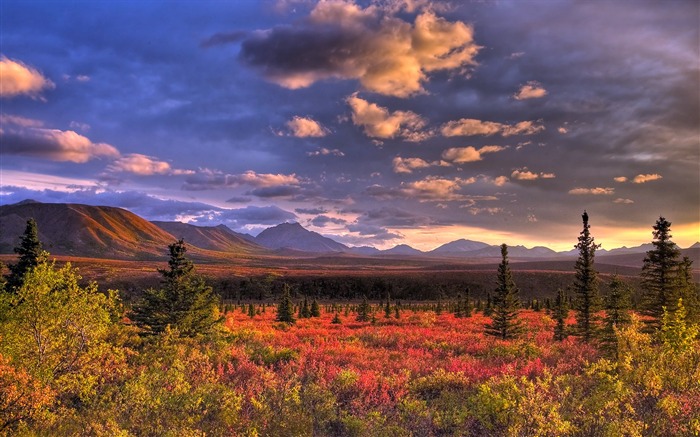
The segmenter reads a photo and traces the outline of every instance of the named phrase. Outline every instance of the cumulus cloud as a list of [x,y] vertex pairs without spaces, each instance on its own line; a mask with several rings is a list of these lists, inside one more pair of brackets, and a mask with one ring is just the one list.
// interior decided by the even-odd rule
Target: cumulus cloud
[[315,157],[316,156],[335,156],[342,157],[346,155],[343,152],[338,149],[330,149],[323,147],[315,151],[307,152],[307,156]]
[[662,176],[658,174],[639,174],[632,179],[632,182],[636,184],[644,183],[660,179],[662,179]]
[[317,227],[324,227],[328,225],[328,224],[343,225],[347,223],[345,219],[326,216],[327,215],[320,215],[311,220],[312,224]]
[[245,185],[258,188],[266,188],[289,185],[298,185],[302,181],[294,174],[287,175],[281,174],[259,174],[251,170],[245,172],[240,174],[225,174],[218,171],[207,169],[203,169],[186,179],[182,189],[193,191],[205,190],[229,187],[233,187]]
[[537,98],[541,98],[545,96],[548,92],[537,81],[531,81],[522,86],[519,90],[513,97],[517,100],[523,100]]
[[505,147],[493,145],[487,145],[489,146],[484,146],[479,149],[474,148],[473,146],[469,146],[460,148],[451,148],[443,151],[442,156],[443,159],[454,162],[459,164],[464,163],[478,161],[482,160],[482,155],[488,153],[493,153],[505,150]]
[[463,118],[464,119],[446,122],[441,128],[442,135],[446,137],[461,136],[473,136],[478,135],[489,136],[499,134],[504,137],[519,135],[532,135],[545,129],[544,125],[538,124],[532,121],[523,121],[519,122],[514,125],[502,124],[502,123]]
[[52,89],[55,85],[50,80],[46,78],[37,70],[19,61],[0,56],[0,93],[0,97],[5,98],[9,98],[21,95],[25,95],[36,98],[44,89]]
[[634,202],[633,200],[624,198],[616,198],[613,202],[613,203],[620,204],[633,204]]
[[354,125],[362,127],[366,135],[373,138],[389,139],[388,138],[400,137],[407,141],[417,142],[427,138],[432,134],[420,131],[427,123],[417,114],[410,111],[398,111],[390,112],[387,108],[381,107],[376,104],[360,98],[354,93],[346,99],[352,111],[352,120]]
[[397,156],[392,160],[393,168],[394,173],[412,173],[416,169],[429,167],[432,165],[424,160],[420,158],[402,158]]
[[20,116],[6,114],[2,113],[0,116],[0,125],[11,125],[23,127],[43,127],[43,122],[39,120],[32,119]]
[[[325,137],[329,132],[328,128],[323,127],[319,122],[307,117],[295,116],[285,124],[288,130],[286,134],[292,136],[299,138],[314,137]],[[285,134],[283,131],[281,134]]]
[[240,59],[245,63],[260,70],[267,79],[281,86],[292,89],[307,87],[318,81],[329,79],[356,79],[368,91],[399,97],[407,97],[424,91],[423,86],[430,73],[443,70],[463,69],[476,65],[475,56],[480,48],[474,43],[473,27],[460,21],[450,22],[430,11],[421,12],[412,24],[394,15],[390,10],[373,5],[364,8],[351,1],[332,0],[318,2],[307,18],[293,26],[281,26],[249,34],[241,43]]
[[593,188],[576,188],[569,190],[568,194],[577,195],[588,195],[586,194],[595,195],[612,195],[614,192],[614,188],[606,187],[607,188],[599,187]]
[[515,169],[511,174],[511,179],[522,180],[526,180],[547,179],[552,179],[557,176],[553,173],[543,173],[545,172],[535,173],[531,171],[526,167],[519,169]]
[[86,137],[70,130],[66,131],[33,127],[25,127],[19,126],[15,128],[0,129],[0,138],[3,146],[0,153],[6,154],[35,157],[57,161],[68,161],[78,163],[84,163],[95,158],[106,157],[119,158],[119,152],[115,147],[105,143],[95,143]]
[[509,180],[508,177],[504,176],[497,176],[493,181],[494,185],[498,186],[502,186],[506,184]]
[[380,185],[372,185],[365,190],[365,193],[375,198],[384,199],[406,198],[415,199],[421,202],[435,201],[439,202],[444,201],[461,201],[474,199],[474,196],[468,196],[459,192],[465,186],[476,182],[476,178],[472,177],[464,179],[460,178],[449,179],[435,176],[430,176],[421,180],[410,182],[402,182],[398,188],[385,187]]
[[161,161],[156,158],[140,154],[133,153],[123,156],[119,158],[107,167],[107,170],[113,172],[127,172],[142,176],[153,175],[190,175],[196,173],[191,170],[173,169],[168,162]]
[[628,178],[624,176],[619,176],[621,177],[615,177],[614,180],[616,182],[622,183],[627,181],[628,179]]

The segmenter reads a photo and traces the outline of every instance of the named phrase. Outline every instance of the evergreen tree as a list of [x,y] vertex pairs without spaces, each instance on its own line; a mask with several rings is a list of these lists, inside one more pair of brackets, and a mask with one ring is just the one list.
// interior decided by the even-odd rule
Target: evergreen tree
[[255,310],[253,304],[251,303],[249,303],[248,307],[248,311],[247,313],[250,318],[254,318],[255,314]]
[[687,311],[687,318],[690,323],[695,324],[700,324],[700,286],[693,280],[692,266],[693,262],[688,256],[684,256],[680,263],[679,270],[679,277],[682,297]]
[[554,340],[561,341],[567,337],[565,322],[568,317],[569,309],[567,301],[562,288],[558,289],[553,309],[553,317],[556,323],[554,329]]
[[400,310],[398,305],[395,305],[394,308],[395,312],[394,316],[396,320],[400,319]]
[[358,307],[357,315],[356,320],[360,322],[365,322],[370,321],[370,315],[371,309],[366,296],[363,296],[363,301]]
[[463,316],[462,298],[460,294],[458,294],[454,309],[454,317],[457,318],[462,318]]
[[280,301],[278,305],[277,310],[276,321],[280,322],[289,323],[295,323],[293,306],[290,292],[290,288],[286,282],[283,286],[283,293]]
[[631,290],[628,285],[621,281],[616,274],[611,277],[609,285],[610,291],[605,301],[605,316],[602,334],[602,341],[606,350],[607,348],[610,352],[617,351],[617,336],[615,332],[615,328],[620,328],[631,323],[631,317],[630,313],[631,305]]
[[14,251],[19,257],[17,263],[8,265],[10,272],[7,278],[7,290],[12,291],[21,287],[24,281],[24,276],[39,264],[47,259],[47,253],[43,251],[41,243],[38,236],[38,230],[36,222],[32,217],[26,223],[25,231],[21,237],[19,246],[15,247]]
[[582,215],[583,227],[575,247],[580,253],[575,265],[575,273],[574,288],[576,295],[574,307],[576,311],[576,333],[586,341],[592,340],[595,330],[595,313],[599,309],[598,284],[597,272],[594,267],[595,250],[601,247],[595,244],[594,239],[590,233],[590,226],[588,223],[588,215],[585,210]]
[[487,297],[485,307],[483,313],[486,316],[491,316],[493,313],[492,303],[492,299],[490,293],[487,293]]
[[466,317],[471,317],[473,309],[470,296],[470,291],[468,287],[465,290],[465,295],[464,300],[462,306],[463,316]]
[[435,309],[436,316],[437,315],[441,315],[443,310],[442,304],[442,300],[440,299],[438,299]]
[[158,269],[163,277],[161,289],[147,289],[141,301],[134,306],[132,314],[134,322],[141,328],[143,334],[158,334],[165,331],[167,327],[177,329],[180,335],[189,337],[209,333],[217,323],[221,321],[218,310],[219,306],[218,296],[214,294],[211,287],[206,285],[202,278],[194,273],[194,265],[185,255],[187,249],[182,239],[168,246],[171,257],[168,262],[169,269]]
[[642,269],[642,278],[643,300],[642,305],[644,314],[651,317],[648,327],[652,332],[660,328],[665,306],[668,312],[672,313],[679,298],[679,289],[680,251],[671,238],[671,223],[661,216],[653,227],[653,249],[647,252]]
[[331,323],[334,324],[341,324],[342,322],[339,316],[339,312],[335,312],[334,318],[332,319]]
[[385,318],[390,318],[391,316],[391,311],[390,298],[388,294],[387,293],[387,298],[386,303],[384,308]]
[[502,260],[498,268],[497,279],[497,285],[493,299],[493,308],[492,323],[486,326],[486,333],[503,339],[513,338],[517,336],[522,329],[520,322],[517,318],[520,305],[518,297],[518,290],[512,277],[512,274],[509,266],[507,245],[502,243],[501,248]]
[[320,312],[320,308],[318,303],[316,299],[315,298],[312,302],[310,310],[310,317],[319,317],[321,316]]
[[309,306],[308,301],[306,297],[305,296],[302,305],[300,309],[300,318],[310,318],[311,316],[311,312]]

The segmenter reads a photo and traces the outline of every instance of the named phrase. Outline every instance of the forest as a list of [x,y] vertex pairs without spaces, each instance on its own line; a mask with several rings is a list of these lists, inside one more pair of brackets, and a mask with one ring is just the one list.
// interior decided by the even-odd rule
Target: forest
[[[0,435],[197,436],[614,436],[700,435],[700,289],[692,277],[692,264],[671,240],[671,223],[661,216],[653,226],[653,249],[647,253],[637,286],[615,275],[601,279],[595,267],[596,244],[584,213],[572,283],[545,299],[521,296],[510,267],[507,244],[501,245],[501,262],[493,273],[493,288],[484,296],[465,286],[413,298],[382,281],[371,282],[365,296],[320,294],[301,282],[290,285],[282,280],[263,295],[239,294],[235,301],[223,301],[187,256],[187,248],[182,239],[168,246],[169,262],[160,269],[161,285],[143,290],[136,298],[125,301],[118,290],[100,290],[98,284],[84,281],[71,264],[57,265],[42,248],[34,220],[29,221],[16,249],[17,261],[5,268],[0,294]],[[325,290],[334,285],[318,280]]]

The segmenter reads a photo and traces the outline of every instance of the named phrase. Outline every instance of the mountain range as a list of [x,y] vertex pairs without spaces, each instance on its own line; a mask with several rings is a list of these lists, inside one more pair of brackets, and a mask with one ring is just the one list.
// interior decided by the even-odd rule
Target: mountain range
[[[306,229],[298,223],[283,223],[266,229],[255,237],[233,231],[224,225],[206,227],[177,222],[149,221],[121,208],[89,205],[40,203],[28,200],[16,204],[0,206],[0,253],[13,253],[13,248],[17,246],[29,218],[36,219],[40,238],[47,250],[54,254],[87,257],[125,259],[140,259],[164,256],[167,245],[182,237],[191,247],[195,255],[214,257],[218,254],[296,256],[336,253],[367,257],[414,257],[476,259],[500,258],[500,247],[486,243],[464,239],[449,242],[431,251],[424,252],[403,244],[387,250],[379,250],[369,246],[349,247],[330,238]],[[546,247],[527,248],[519,245],[509,246],[509,257],[517,259],[562,259],[576,257],[577,251],[556,252]],[[607,251],[600,249],[597,254],[603,256],[619,256],[646,253],[653,245],[645,244],[634,248],[624,247]],[[685,251],[700,252],[700,242]]]

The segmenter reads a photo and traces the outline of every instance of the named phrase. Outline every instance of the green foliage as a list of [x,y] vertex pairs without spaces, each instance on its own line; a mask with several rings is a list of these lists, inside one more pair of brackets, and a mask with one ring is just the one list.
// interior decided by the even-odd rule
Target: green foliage
[[601,337],[605,349],[610,352],[617,351],[617,337],[615,329],[629,324],[631,321],[630,308],[631,310],[631,290],[629,286],[620,280],[617,275],[613,275],[609,285],[610,292],[605,301],[605,317]]
[[555,321],[554,332],[554,340],[559,341],[563,341],[567,336],[567,332],[565,324],[569,311],[568,304],[564,292],[561,288],[557,290],[557,294],[554,305],[552,315]]
[[7,278],[7,290],[13,291],[22,286],[25,275],[40,263],[47,260],[48,254],[42,249],[42,245],[39,239],[37,225],[34,219],[32,217],[27,221],[25,230],[23,234],[20,238],[20,245],[14,248],[14,252],[19,256],[17,263],[8,265],[10,272]]
[[642,269],[642,287],[644,292],[643,307],[643,313],[651,318],[648,327],[651,331],[660,330],[664,311],[664,307],[671,312],[675,310],[674,306],[680,296],[679,270],[680,266],[680,251],[671,238],[671,223],[660,216],[653,227],[653,249],[647,252]]
[[370,321],[370,316],[371,308],[366,296],[364,296],[362,301],[358,307],[356,319],[359,322],[366,322]]
[[523,330],[517,314],[520,304],[518,296],[518,290],[512,277],[512,274],[509,266],[507,245],[502,243],[501,248],[502,260],[498,268],[497,279],[497,287],[494,294],[493,303],[492,323],[486,326],[486,334],[505,339],[514,338]]
[[205,283],[202,277],[195,274],[192,262],[185,256],[186,248],[183,239],[169,245],[170,258],[168,264],[170,268],[158,270],[163,277],[162,287],[158,289],[149,289],[145,291],[142,299],[134,307],[132,313],[133,320],[144,335],[154,335],[164,332],[169,325],[183,336],[190,337],[209,334],[222,319],[219,314],[219,301],[217,296],[213,293],[212,288]]
[[681,354],[690,350],[695,345],[695,340],[700,332],[700,326],[688,322],[687,317],[687,312],[683,303],[683,299],[679,298],[674,312],[670,312],[664,307],[661,330],[661,337],[666,348],[677,354]]
[[314,299],[311,304],[310,313],[310,317],[319,317],[321,316],[320,307],[317,301],[317,300]]
[[252,303],[249,303],[248,307],[247,314],[250,318],[254,318],[255,316],[255,311],[254,307]]
[[286,284],[284,284],[283,291],[280,302],[277,307],[277,312],[276,319],[278,322],[289,323],[294,323],[295,321],[292,301],[291,300],[290,287]]
[[584,341],[588,341],[592,339],[595,333],[596,328],[595,323],[595,314],[598,310],[600,306],[598,291],[598,274],[594,267],[595,251],[601,246],[595,244],[594,239],[590,233],[590,226],[588,223],[588,215],[585,210],[582,215],[583,227],[575,247],[580,253],[575,265],[575,278],[573,287],[576,294],[574,305],[576,312],[576,334],[582,337]]
[[342,324],[342,322],[341,320],[338,312],[335,312],[334,316],[331,323],[334,324]]

